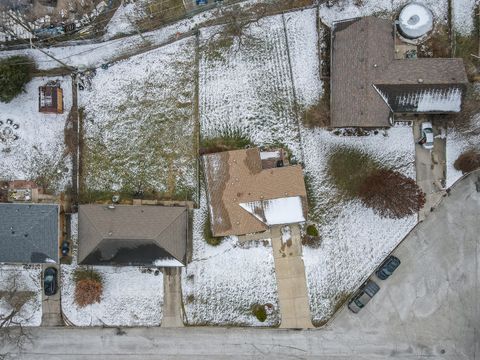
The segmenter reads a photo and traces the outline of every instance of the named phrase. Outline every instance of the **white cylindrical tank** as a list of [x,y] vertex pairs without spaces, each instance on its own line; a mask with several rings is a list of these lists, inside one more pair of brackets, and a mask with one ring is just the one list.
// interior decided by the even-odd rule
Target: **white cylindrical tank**
[[400,13],[399,18],[398,25],[400,33],[407,38],[412,39],[416,39],[426,34],[433,29],[433,15],[431,11],[427,8],[421,4],[417,3],[410,3],[404,7]]

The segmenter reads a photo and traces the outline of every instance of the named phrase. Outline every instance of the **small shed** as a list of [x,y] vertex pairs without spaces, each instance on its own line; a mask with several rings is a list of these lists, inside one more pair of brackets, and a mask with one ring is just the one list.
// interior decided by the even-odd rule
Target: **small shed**
[[44,86],[39,87],[39,112],[46,113],[51,113],[60,114],[64,112],[63,103],[63,93],[62,89],[58,83],[53,84],[48,84]]

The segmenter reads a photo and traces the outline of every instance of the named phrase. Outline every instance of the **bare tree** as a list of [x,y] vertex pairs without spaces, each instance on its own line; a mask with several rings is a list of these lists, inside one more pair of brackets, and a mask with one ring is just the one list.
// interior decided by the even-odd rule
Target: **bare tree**
[[23,348],[27,341],[31,340],[30,334],[24,325],[33,317],[34,312],[29,313],[24,306],[35,298],[35,292],[29,290],[25,290],[25,286],[22,278],[22,274],[18,271],[14,270],[9,273],[6,281],[0,292],[0,359],[5,359],[9,356],[8,349],[15,349],[19,351]]
[[217,19],[215,22],[218,26],[216,31],[213,31],[205,42],[204,49],[207,53],[212,52],[217,52],[218,48],[233,47],[235,52],[239,51],[245,45],[259,42],[258,38],[252,35],[250,29],[252,25],[257,23],[262,18],[266,16],[267,12],[267,7],[261,5],[249,10],[248,12],[238,5],[226,8],[220,7],[217,14]]

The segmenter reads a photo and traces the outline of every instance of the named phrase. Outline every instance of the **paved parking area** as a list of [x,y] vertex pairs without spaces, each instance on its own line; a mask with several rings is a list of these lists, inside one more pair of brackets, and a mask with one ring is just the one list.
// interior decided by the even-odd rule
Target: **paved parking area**
[[443,198],[442,203],[421,223],[408,236],[393,253],[402,261],[401,265],[389,279],[382,281],[373,276],[372,278],[382,288],[360,313],[354,315],[345,307],[329,327],[333,330],[339,328],[357,330],[357,336],[375,331],[383,334],[384,341],[392,342],[395,338],[396,347],[392,349],[391,356],[411,353],[426,357],[456,359],[480,359],[480,283],[480,224],[478,220],[480,212],[480,193],[475,191],[475,183],[480,175],[479,170],[452,187],[450,195]]

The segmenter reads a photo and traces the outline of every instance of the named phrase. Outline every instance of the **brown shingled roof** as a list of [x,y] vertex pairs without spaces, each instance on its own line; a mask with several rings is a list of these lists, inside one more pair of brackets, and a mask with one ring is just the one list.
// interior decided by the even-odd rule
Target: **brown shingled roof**
[[306,200],[306,193],[301,166],[288,166],[263,170],[259,150],[255,149],[239,150],[210,154],[203,156],[209,203],[212,230],[213,236],[239,235],[264,231],[268,229],[267,225],[242,208],[239,204],[257,201],[275,199],[287,197],[300,196],[302,200],[305,220],[307,211]]
[[422,84],[459,86],[468,83],[462,59],[420,59],[394,60],[394,28],[391,21],[372,17],[366,17],[335,23],[332,38],[331,81],[331,126],[336,127],[386,127],[391,126],[388,121],[391,110],[376,90],[374,85],[413,85],[404,90],[417,91],[415,85],[419,84],[418,80],[422,79]]
[[105,205],[79,205],[79,230],[78,262],[82,264],[103,265],[153,265],[153,260],[174,259],[185,265],[186,255],[187,223],[188,219],[187,209],[183,207],[116,205],[112,207]]

